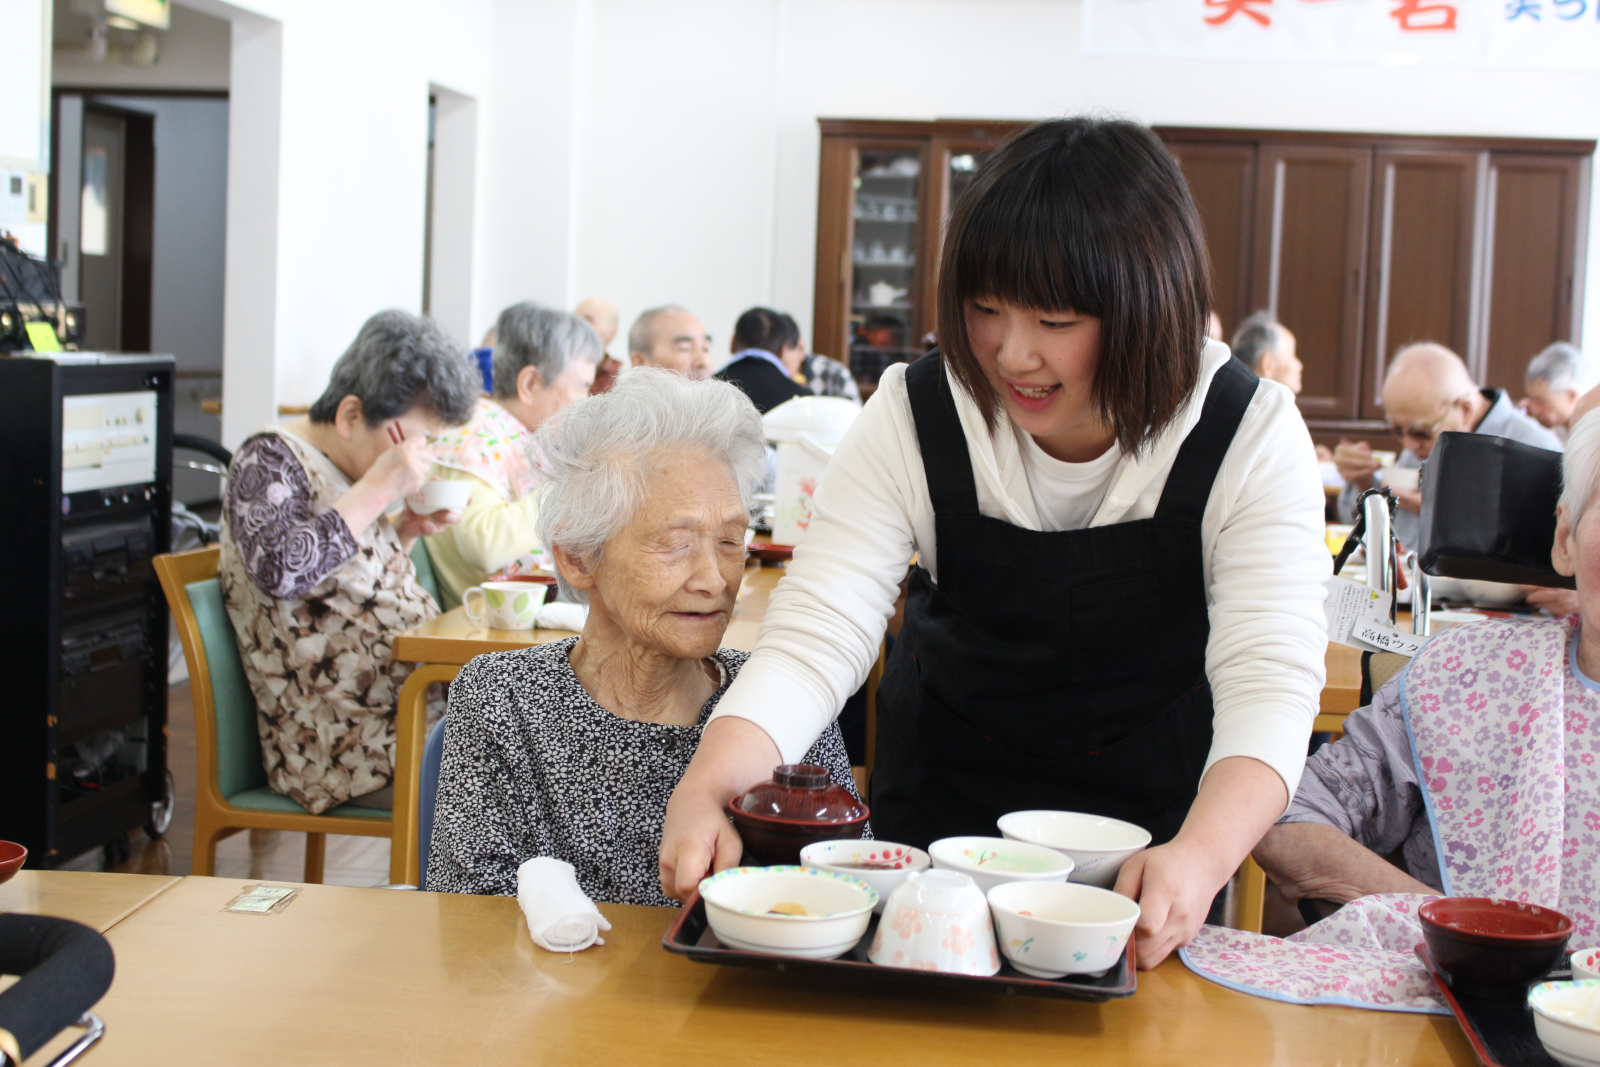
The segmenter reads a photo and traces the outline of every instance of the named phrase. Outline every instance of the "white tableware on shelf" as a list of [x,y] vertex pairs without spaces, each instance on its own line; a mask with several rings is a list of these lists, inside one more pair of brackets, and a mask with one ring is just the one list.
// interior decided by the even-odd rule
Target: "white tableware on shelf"
[[994,975],[1001,965],[985,895],[967,875],[943,869],[913,872],[893,891],[880,919],[868,956],[870,962],[883,966],[981,976]]
[[997,885],[1010,881],[1046,881],[1065,882],[1074,869],[1074,861],[1060,852],[1044,846],[1006,838],[968,836],[947,838],[931,843],[928,851],[935,868],[954,870],[969,876],[985,892]]
[[869,304],[878,307],[888,307],[893,305],[895,301],[907,295],[909,290],[902,287],[898,287],[884,281],[877,281],[867,288]]
[[800,854],[802,865],[855,877],[871,886],[880,896],[874,911],[881,913],[886,905],[889,895],[914,872],[927,869],[931,862],[928,852],[910,846],[875,840],[850,839],[818,842],[805,846]]
[[797,866],[733,867],[700,881],[699,892],[705,903],[708,923],[719,940],[735,949],[809,959],[831,959],[846,953],[860,941],[879,899],[876,891],[859,879],[835,872]]
[[1528,1005],[1533,1011],[1535,1031],[1546,1052],[1564,1067],[1600,1067],[1600,981],[1581,980],[1570,982],[1545,982],[1533,987],[1528,996]]
[[[534,628],[536,615],[544,603],[549,587],[537,582],[503,581],[487,581],[463,591],[462,604],[468,619],[493,629],[512,630],[526,630]],[[479,610],[474,611],[474,595],[482,602]]]
[[1009,813],[998,820],[997,825],[1005,838],[1042,845],[1063,853],[1074,861],[1075,868],[1069,880],[1109,889],[1114,885],[1123,862],[1149,845],[1153,835],[1141,827],[1121,820],[1085,813],[1033,810]]
[[1100,974],[1112,967],[1126,951],[1126,944],[1140,915],[1139,904],[1112,891],[1078,883],[1032,882],[1010,882],[995,887],[987,893],[1001,953],[1020,971],[1034,977],[1055,979],[1068,974]]

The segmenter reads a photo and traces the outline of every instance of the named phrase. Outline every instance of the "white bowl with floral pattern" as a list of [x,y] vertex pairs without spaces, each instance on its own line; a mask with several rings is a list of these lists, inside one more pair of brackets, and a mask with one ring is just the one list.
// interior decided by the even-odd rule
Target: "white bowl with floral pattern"
[[927,869],[931,862],[928,852],[910,846],[875,840],[840,840],[814,842],[800,851],[801,865],[856,877],[870,885],[878,892],[880,898],[875,910],[881,914],[891,893],[913,872]]
[[962,873],[946,870],[914,871],[894,890],[884,910],[868,954],[869,961],[882,966],[991,977],[1001,965],[987,903],[973,879]]
[[1053,979],[1069,974],[1100,974],[1112,967],[1126,951],[1126,944],[1141,913],[1138,903],[1115,892],[1086,884],[1066,882],[1010,882],[992,888],[987,895],[1001,951],[1017,970],[1034,977]]

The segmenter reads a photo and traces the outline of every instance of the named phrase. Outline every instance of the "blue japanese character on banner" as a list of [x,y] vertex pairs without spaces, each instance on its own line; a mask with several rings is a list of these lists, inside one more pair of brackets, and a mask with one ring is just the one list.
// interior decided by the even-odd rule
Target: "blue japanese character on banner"
[[[1555,13],[1558,18],[1569,21],[1580,18],[1587,12],[1587,0],[1553,0],[1556,9]],[[1571,13],[1567,13],[1569,9]]]
[[1541,21],[1539,0],[1508,0],[1506,7],[1506,21],[1513,21],[1525,15],[1529,16],[1533,21]]

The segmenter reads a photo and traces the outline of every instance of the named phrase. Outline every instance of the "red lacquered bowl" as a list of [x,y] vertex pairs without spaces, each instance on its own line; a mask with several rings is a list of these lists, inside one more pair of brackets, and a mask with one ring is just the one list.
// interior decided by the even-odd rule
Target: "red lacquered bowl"
[[775,768],[773,780],[756,786],[731,800],[726,807],[745,845],[747,863],[800,865],[800,849],[819,841],[860,838],[870,813],[868,807],[843,788],[831,783],[825,769],[808,765],[786,765]]
[[10,841],[0,841],[0,884],[7,882],[17,873],[27,859],[28,851],[24,846]]
[[1449,979],[1452,992],[1499,999],[1523,998],[1531,984],[1542,979],[1560,958],[1575,926],[1567,916],[1553,909],[1496,898],[1445,898],[1426,903],[1418,910],[1428,951],[1441,972]]

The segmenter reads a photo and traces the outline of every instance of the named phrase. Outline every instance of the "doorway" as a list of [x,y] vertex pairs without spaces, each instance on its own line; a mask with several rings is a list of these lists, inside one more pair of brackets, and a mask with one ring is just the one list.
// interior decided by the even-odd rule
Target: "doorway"
[[150,351],[150,312],[152,245],[154,230],[154,116],[87,101],[82,110],[81,185],[78,198],[78,298],[84,306],[85,345],[91,351],[138,353]]

